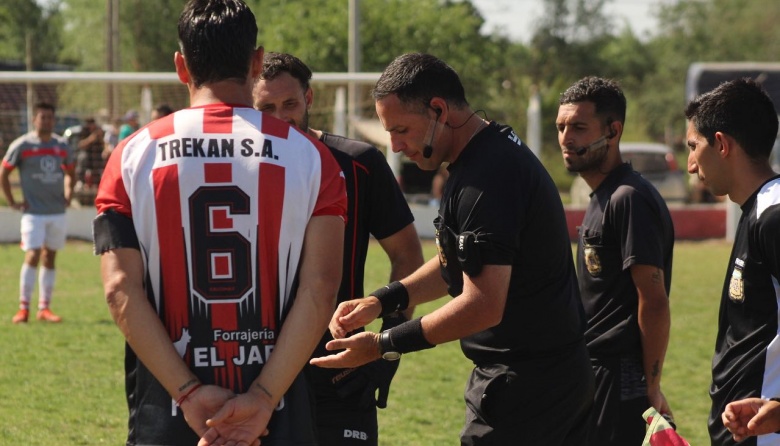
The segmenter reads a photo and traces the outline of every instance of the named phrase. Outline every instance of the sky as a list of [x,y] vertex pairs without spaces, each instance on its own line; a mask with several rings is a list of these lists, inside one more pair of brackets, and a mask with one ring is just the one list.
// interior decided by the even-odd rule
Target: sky
[[[471,0],[486,20],[484,32],[489,32],[498,27],[503,29],[505,34],[513,40],[527,44],[532,34],[534,21],[539,19],[543,13],[543,0]],[[672,0],[610,0],[605,6],[605,14],[613,16],[613,22],[621,29],[629,23],[634,32],[640,39],[652,34],[656,23],[654,12],[660,3],[668,3]]]

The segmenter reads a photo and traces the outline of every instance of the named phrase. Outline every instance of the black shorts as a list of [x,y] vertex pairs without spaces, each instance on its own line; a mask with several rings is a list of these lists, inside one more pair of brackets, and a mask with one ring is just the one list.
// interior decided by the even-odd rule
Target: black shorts
[[590,438],[587,444],[593,446],[605,446],[640,445],[645,437],[646,429],[646,422],[642,415],[650,406],[647,393],[642,362],[640,357],[614,357],[593,359],[592,364],[595,375],[596,385]]
[[306,371],[315,401],[315,420],[316,434],[319,446],[378,446],[378,436],[377,410],[373,392],[368,399],[366,393],[371,391],[367,388],[353,388],[349,395],[339,394],[336,386],[332,384],[333,380],[343,379],[347,380],[356,378],[348,375],[351,370],[339,369],[325,369],[313,366],[307,366]]
[[582,446],[586,440],[593,397],[593,375],[585,343],[582,342],[555,356],[519,361],[510,365],[500,364],[478,367],[474,369],[467,385],[465,396],[466,404],[466,423],[461,434],[461,445],[474,446],[497,445],[558,446]]
[[337,446],[341,445],[372,446],[378,446],[378,432],[376,407],[368,410],[357,410],[353,407],[332,408],[327,409],[318,405],[316,424],[318,446]]

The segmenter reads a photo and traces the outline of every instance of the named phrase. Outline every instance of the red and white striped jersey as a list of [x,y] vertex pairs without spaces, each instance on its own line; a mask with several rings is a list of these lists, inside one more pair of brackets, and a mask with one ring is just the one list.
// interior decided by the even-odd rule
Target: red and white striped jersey
[[98,215],[111,209],[132,219],[146,268],[147,292],[179,353],[203,383],[214,383],[241,393],[256,378],[276,342],[282,322],[294,296],[306,226],[312,216],[331,215],[346,216],[346,198],[343,174],[327,148],[290,125],[250,108],[217,104],[185,109],[150,123],[118,146],[107,164],[96,201]]

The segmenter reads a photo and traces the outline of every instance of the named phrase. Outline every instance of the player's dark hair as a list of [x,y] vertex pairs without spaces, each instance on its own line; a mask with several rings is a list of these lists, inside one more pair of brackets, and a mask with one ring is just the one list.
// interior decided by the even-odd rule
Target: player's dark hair
[[562,93],[559,99],[559,105],[581,102],[592,102],[595,107],[595,113],[599,116],[604,118],[605,122],[616,121],[624,123],[626,114],[627,102],[623,92],[616,81],[593,76],[589,76],[579,80]]
[[57,112],[56,111],[55,107],[53,104],[46,102],[37,102],[34,106],[34,110],[36,114],[41,110],[49,110],[53,113]]
[[305,92],[310,88],[310,81],[312,77],[312,72],[306,64],[296,57],[290,54],[273,52],[265,52],[263,62],[263,68],[260,79],[267,80],[272,80],[284,73],[288,73],[300,83]]
[[203,84],[229,80],[244,83],[249,73],[252,54],[256,47],[257,29],[255,17],[247,5],[241,0],[190,0],[185,6],[178,23],[178,34],[180,49],[183,55],[192,81],[195,87],[199,87]]
[[761,162],[766,161],[770,155],[778,130],[778,116],[771,98],[759,83],[749,78],[743,78],[722,83],[716,88],[695,98],[685,107],[685,116],[693,125],[697,132],[704,136],[710,145],[715,144],[715,132],[721,132],[734,137],[750,159]]
[[396,95],[403,105],[419,105],[421,110],[429,108],[431,99],[435,97],[443,98],[448,104],[459,108],[468,106],[463,86],[456,71],[443,61],[432,55],[420,53],[408,53],[398,57],[387,66],[381,75],[372,92],[373,100],[380,100],[390,95]]

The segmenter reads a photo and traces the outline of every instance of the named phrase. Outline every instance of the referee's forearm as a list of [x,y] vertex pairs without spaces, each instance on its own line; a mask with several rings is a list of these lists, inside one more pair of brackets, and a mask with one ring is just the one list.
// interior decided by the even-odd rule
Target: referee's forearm
[[408,307],[413,307],[439,298],[447,294],[447,285],[441,276],[439,269],[440,265],[438,257],[434,257],[419,268],[413,273],[400,281],[406,288],[409,295],[409,302]]
[[649,391],[660,387],[663,366],[668,345],[671,322],[669,306],[662,303],[650,304],[644,303],[640,300],[638,316],[642,346],[643,362],[647,386]]

